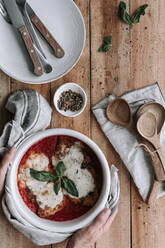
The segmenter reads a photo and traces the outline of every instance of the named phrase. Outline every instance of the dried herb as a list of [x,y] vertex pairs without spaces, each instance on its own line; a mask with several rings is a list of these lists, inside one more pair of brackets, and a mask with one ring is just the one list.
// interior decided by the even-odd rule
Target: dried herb
[[93,197],[94,195],[94,191],[93,193],[92,191],[88,193],[89,198],[90,197]]
[[104,37],[103,43],[98,50],[100,52],[105,52],[109,51],[111,46],[112,46],[112,36],[108,36]]
[[83,205],[85,198],[86,197],[81,197],[80,200],[80,204]]
[[148,4],[145,4],[141,6],[136,10],[132,16],[130,16],[126,10],[126,6],[125,2],[123,2],[121,1],[118,8],[118,15],[121,19],[121,20],[127,24],[131,25],[132,26],[139,22],[140,20],[141,15],[145,15],[145,10],[148,6]]
[[82,95],[76,92],[74,92],[70,89],[67,91],[62,92],[62,93],[58,101],[58,106],[60,110],[64,110],[66,112],[68,110],[69,110],[73,112],[78,111],[82,108],[83,104],[83,99]]
[[30,169],[30,175],[35,179],[42,182],[52,181],[52,180],[56,179],[56,176],[54,175],[49,172],[45,171],[38,171],[31,168]]
[[92,163],[93,162],[83,162],[81,165],[81,169],[85,169],[93,166]]

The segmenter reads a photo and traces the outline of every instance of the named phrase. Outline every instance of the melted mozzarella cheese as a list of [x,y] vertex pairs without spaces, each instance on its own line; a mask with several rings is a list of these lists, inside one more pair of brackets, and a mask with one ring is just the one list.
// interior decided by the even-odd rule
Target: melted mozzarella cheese
[[35,179],[31,177],[30,172],[30,168],[32,168],[39,171],[48,171],[48,169],[49,159],[43,154],[31,154],[27,160],[26,159],[26,164],[25,168],[20,168],[19,178],[21,183],[21,186],[26,187],[28,187],[35,196],[36,196],[36,200],[39,206],[44,209],[46,206],[51,208],[55,208],[63,199],[63,194],[61,190],[59,191],[58,195],[55,194],[54,189],[54,184],[50,182],[42,182]]
[[30,155],[26,161],[26,163],[24,164],[26,164],[28,168],[32,168],[39,171],[46,171],[44,170],[48,171],[49,160],[47,156],[44,155],[46,154],[40,153],[42,154],[34,153]]
[[[68,151],[65,156],[62,160],[63,161],[66,168],[64,175],[65,176],[70,179],[74,182],[79,194],[78,198],[85,197],[86,197],[89,192],[93,192],[95,187],[94,180],[94,179],[91,173],[86,169],[81,169],[81,165],[84,159],[84,156],[82,150],[81,143],[79,142],[75,142],[68,150]],[[54,156],[52,159],[52,163],[55,167],[56,166],[59,160]],[[78,197],[74,197],[65,191],[64,192],[65,194],[69,194],[69,196],[73,198],[77,198]]]

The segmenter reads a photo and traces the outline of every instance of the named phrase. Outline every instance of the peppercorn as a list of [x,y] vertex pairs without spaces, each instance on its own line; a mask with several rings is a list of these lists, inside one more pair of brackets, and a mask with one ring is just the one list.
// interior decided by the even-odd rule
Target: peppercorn
[[70,89],[67,91],[62,92],[60,97],[58,101],[58,106],[60,110],[64,110],[66,112],[68,110],[72,111],[73,112],[78,111],[82,108],[83,104],[83,98],[80,93],[74,92]]

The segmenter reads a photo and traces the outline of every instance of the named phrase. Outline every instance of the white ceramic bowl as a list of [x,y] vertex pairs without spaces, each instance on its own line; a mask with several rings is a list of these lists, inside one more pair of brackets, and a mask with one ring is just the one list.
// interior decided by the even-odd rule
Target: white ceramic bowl
[[[14,200],[13,204],[14,204],[19,211],[20,215],[27,221],[31,224],[41,229],[45,229],[50,231],[59,232],[72,232],[80,228],[84,227],[93,221],[96,216],[104,209],[108,196],[111,182],[110,179],[110,172],[108,164],[106,159],[103,153],[97,145],[90,139],[86,136],[78,132],[68,129],[60,129],[51,129],[37,133],[24,140],[24,142],[20,144],[17,150],[16,156],[12,164],[9,168],[7,178],[8,176],[9,187],[13,196]],[[102,170],[103,178],[102,188],[100,196],[94,207],[90,209],[87,213],[78,218],[71,221],[61,222],[57,222],[44,219],[39,217],[31,211],[29,209],[25,204],[22,199],[19,193],[17,185],[17,172],[20,161],[25,152],[35,143],[43,138],[53,135],[66,135],[70,136],[75,137],[80,140],[86,144],[94,151],[98,158],[100,162]]]
[[[57,89],[54,95],[54,105],[57,111],[64,116],[71,117],[75,117],[81,114],[84,110],[86,106],[87,102],[87,97],[85,92],[78,84],[72,83],[66,83],[64,84]],[[73,112],[68,110],[69,111],[64,111],[59,109],[58,105],[58,101],[63,91],[68,91],[70,89],[75,92],[80,93],[83,98],[83,104],[82,108],[78,111]]]

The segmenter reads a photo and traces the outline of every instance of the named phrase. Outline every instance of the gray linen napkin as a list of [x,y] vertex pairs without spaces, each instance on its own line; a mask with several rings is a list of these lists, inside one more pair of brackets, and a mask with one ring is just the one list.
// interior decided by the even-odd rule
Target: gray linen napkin
[[[130,173],[144,201],[146,200],[153,183],[154,176],[154,172],[153,167],[151,161],[149,157],[142,147],[137,149],[138,142],[135,137],[126,129],[113,124],[107,119],[106,113],[106,109],[110,101],[116,97],[112,95],[109,95],[94,106],[92,110],[94,114],[104,133],[113,146],[120,156]],[[155,101],[161,104],[165,107],[165,101],[157,82],[150,86],[130,92],[121,96],[121,97],[128,101],[130,105],[132,114],[134,116],[138,108],[143,104],[150,101]],[[161,143],[165,151],[165,126],[164,124],[161,134]],[[157,197],[159,197],[165,194],[165,182],[160,184],[160,190]]]
[[[0,138],[0,150],[1,154],[7,151],[10,147],[19,143],[26,137],[38,131],[46,128],[50,124],[51,116],[52,111],[49,105],[44,98],[35,91],[31,90],[27,90],[23,91],[18,91],[9,97],[6,107],[10,112],[14,114],[14,120],[11,122],[6,124],[2,135]],[[10,185],[7,178],[6,180],[5,189],[5,194],[2,201],[2,207],[6,217],[11,224],[19,231],[38,245],[48,245],[61,242],[67,238],[73,234],[71,233],[59,233],[38,228],[34,226],[27,222],[16,207],[14,203],[14,196],[11,194]],[[111,166],[111,180],[112,182],[110,192],[106,206],[112,209],[111,216],[118,205],[120,194],[120,188],[117,170],[116,166]]]
[[11,146],[15,145],[26,137],[33,133],[46,128],[50,125],[52,109],[44,98],[34,90],[28,89],[29,90],[18,91],[14,92],[8,99],[6,106],[6,109],[14,115],[14,119],[6,124],[3,131],[2,135],[0,138],[0,154],[3,155]]

